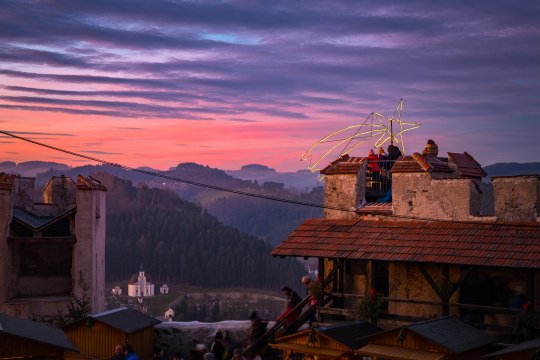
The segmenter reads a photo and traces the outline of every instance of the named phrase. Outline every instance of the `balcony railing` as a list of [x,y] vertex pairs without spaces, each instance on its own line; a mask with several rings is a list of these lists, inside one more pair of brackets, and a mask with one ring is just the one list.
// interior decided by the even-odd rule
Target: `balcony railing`
[[370,202],[383,201],[390,202],[391,200],[388,193],[391,188],[391,170],[396,160],[368,160],[366,168],[366,201]]
[[[501,333],[510,333],[515,329],[517,319],[521,316],[525,316],[525,310],[483,305],[456,303],[448,303],[447,305],[451,308],[457,309],[460,318],[465,322],[478,328],[495,331]],[[398,303],[423,306],[422,305],[438,306],[442,308],[445,304],[440,301],[435,301],[386,297],[382,297],[386,305],[381,308],[378,319],[403,322],[415,322],[429,319],[406,315],[394,314],[386,308],[388,303]],[[342,308],[333,307],[330,301],[329,306],[317,308],[319,314],[337,315],[352,319],[357,317],[354,310],[346,307]],[[354,299],[358,300],[365,297],[364,295],[340,293],[329,293],[328,295],[335,299]]]

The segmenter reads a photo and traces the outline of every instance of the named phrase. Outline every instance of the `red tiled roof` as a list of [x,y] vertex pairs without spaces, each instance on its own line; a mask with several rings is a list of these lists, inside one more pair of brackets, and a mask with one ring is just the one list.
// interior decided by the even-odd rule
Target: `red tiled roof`
[[362,205],[359,209],[358,207],[357,212],[362,213],[375,213],[392,214],[392,204],[389,202],[369,202]]
[[17,176],[17,175],[2,173],[4,172],[0,173],[0,189],[12,189],[15,179]]
[[272,251],[272,255],[279,256],[317,257],[397,261],[424,262],[466,265],[532,268],[540,270],[540,223],[489,223],[415,220],[405,221],[373,220],[341,220],[309,219],[303,223],[281,244]]
[[357,174],[361,166],[367,159],[363,157],[350,157],[346,154],[341,157],[331,163],[319,172],[324,175],[341,174]]
[[477,177],[483,177],[487,175],[487,174],[482,168],[480,164],[469,154],[465,151],[463,154],[459,153],[452,153],[448,152],[449,162],[454,163],[459,171],[463,176]]
[[399,157],[392,168],[392,173],[417,172],[445,172],[449,173],[453,172],[446,162],[436,157],[425,157],[418,153],[414,153],[411,157],[410,155]]

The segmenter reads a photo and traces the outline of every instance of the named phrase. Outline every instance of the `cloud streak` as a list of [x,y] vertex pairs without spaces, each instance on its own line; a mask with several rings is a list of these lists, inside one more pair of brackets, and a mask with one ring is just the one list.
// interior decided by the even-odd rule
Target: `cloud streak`
[[[540,143],[528,134],[540,131],[538,96],[540,89],[540,6],[535,2],[520,1],[510,4],[485,0],[471,4],[465,1],[439,2],[416,0],[407,2],[283,1],[260,3],[245,1],[155,1],[61,1],[4,1],[0,19],[0,116],[4,126],[21,131],[32,128],[47,133],[48,128],[66,129],[83,143],[100,143],[102,154],[119,157],[114,161],[141,161],[140,157],[128,157],[139,152],[135,145],[151,150],[160,134],[165,139],[174,134],[178,139],[162,140],[159,145],[172,149],[161,153],[169,158],[147,157],[165,167],[173,166],[181,144],[181,154],[192,156],[187,150],[197,146],[218,146],[229,158],[214,152],[191,160],[220,167],[221,163],[241,165],[258,159],[242,159],[246,151],[255,154],[265,153],[265,161],[272,161],[272,150],[280,160],[266,165],[286,170],[299,169],[299,155],[318,139],[342,127],[361,122],[373,110],[389,116],[400,97],[405,99],[404,118],[424,124],[416,133],[407,136],[412,148],[421,149],[426,138],[438,138],[442,151],[469,151],[485,164],[501,161],[536,161]],[[86,137],[105,125],[113,138],[124,138],[126,130],[133,141],[123,140],[127,148],[117,151],[117,144]],[[218,134],[211,130],[229,125],[239,134],[259,134],[261,141],[236,136],[227,130]],[[526,154],[512,154],[512,142],[531,150]],[[267,138],[258,130],[273,128]],[[273,149],[263,145],[267,141],[277,145]],[[291,160],[282,160],[286,151]],[[233,154],[238,147],[243,153]],[[1,150],[8,151],[8,143]]]

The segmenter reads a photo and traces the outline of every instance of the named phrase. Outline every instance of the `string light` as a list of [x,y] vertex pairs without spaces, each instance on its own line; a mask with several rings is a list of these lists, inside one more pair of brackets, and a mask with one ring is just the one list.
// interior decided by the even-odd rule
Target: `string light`
[[[354,125],[346,127],[331,133],[318,141],[309,148],[301,157],[301,161],[309,161],[308,169],[313,172],[320,171],[319,164],[331,154],[335,152],[337,148],[343,145],[343,148],[335,158],[348,154],[357,147],[372,138],[377,138],[374,143],[374,147],[379,147],[388,142],[399,147],[402,153],[405,154],[405,148],[402,133],[418,128],[422,124],[411,122],[405,122],[401,120],[403,104],[403,99],[400,99],[392,117],[388,117],[379,113],[373,112],[366,118],[362,124]],[[330,143],[334,143],[321,157],[314,161],[313,151]],[[356,130],[353,135],[347,136],[347,133]],[[395,124],[398,129],[396,133],[394,129]]]

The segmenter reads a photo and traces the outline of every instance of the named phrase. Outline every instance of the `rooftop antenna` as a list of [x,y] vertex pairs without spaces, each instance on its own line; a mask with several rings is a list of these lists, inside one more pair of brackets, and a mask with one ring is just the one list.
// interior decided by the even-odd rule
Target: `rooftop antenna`
[[[403,154],[405,154],[405,147],[402,135],[405,132],[418,128],[422,124],[413,122],[405,122],[401,120],[403,104],[402,97],[395,108],[393,117],[388,117],[376,112],[372,112],[361,124],[353,125],[335,131],[319,140],[310,147],[301,157],[301,161],[309,161],[308,169],[313,172],[320,171],[319,165],[322,160],[332,156],[336,159],[344,155],[350,153],[353,149],[373,138],[377,138],[374,142],[374,147],[379,147],[388,142],[392,145],[398,146]],[[394,123],[399,126],[399,130],[394,134]],[[325,151],[325,145],[331,144],[330,148]],[[323,154],[315,157],[315,152]]]

